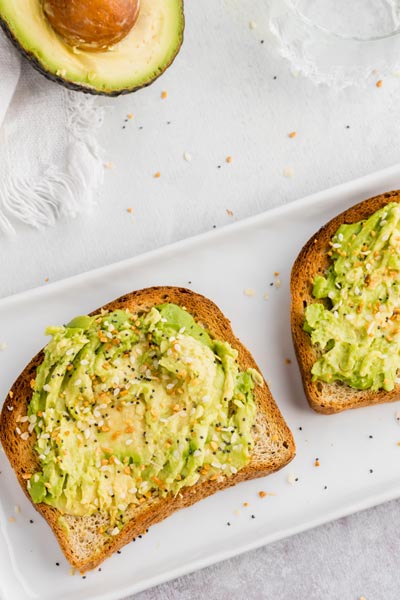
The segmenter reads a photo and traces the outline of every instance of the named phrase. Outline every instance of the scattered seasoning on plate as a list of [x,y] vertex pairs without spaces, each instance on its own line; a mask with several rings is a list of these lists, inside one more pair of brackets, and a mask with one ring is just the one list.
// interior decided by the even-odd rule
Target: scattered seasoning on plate
[[16,521],[15,517],[14,516],[10,516],[8,520],[10,523],[15,523]]
[[373,473],[373,469],[369,469],[369,473],[372,474]]
[[327,490],[328,489],[326,484],[324,487],[324,490]]
[[69,575],[72,576],[74,576],[76,572],[75,568],[71,568],[69,571]]
[[346,125],[346,129],[350,129],[350,125]]
[[61,563],[57,562],[54,564],[58,567],[61,565],[59,564]]
[[299,431],[302,431],[302,426],[300,426],[298,427]]
[[227,522],[227,526],[231,526],[231,523],[229,522]]
[[34,522],[33,519],[30,519],[29,522],[31,524],[35,523]]
[[267,496],[267,493],[264,491],[259,491],[258,494],[260,498],[263,498]]
[[252,514],[251,517],[251,519],[255,519],[256,518],[254,514]]
[[264,40],[260,40],[260,44],[264,44]]
[[104,168],[111,170],[112,169],[115,167],[115,164],[111,161],[108,162],[103,164]]
[[255,21],[251,20],[250,22],[249,20],[249,27],[252,31],[253,30],[257,28],[257,23]]
[[183,157],[185,161],[190,162],[192,161],[192,157],[190,153],[188,152],[184,152]]
[[395,413],[395,417],[398,422],[400,422],[400,411],[398,411]]
[[243,502],[243,506],[246,507],[250,506],[249,505],[249,503],[247,502]]
[[268,299],[269,301],[269,295],[266,291],[263,295],[263,299],[267,301]]
[[225,160],[227,161],[225,162],[229,164],[233,162],[232,156],[228,155]]
[[129,207],[125,210],[129,213],[133,213],[133,208]]
[[293,139],[295,136],[296,138],[297,132],[295,131],[293,131],[289,133],[288,136],[289,138]]
[[83,574],[82,579],[86,579],[86,575],[84,575]]
[[381,88],[383,84],[383,81],[382,80],[378,80],[376,83],[376,87],[379,88]]
[[226,212],[228,216],[233,216],[234,214],[232,210],[228,209],[226,209]]
[[276,75],[272,77],[274,78],[272,79],[277,80],[277,76]]
[[316,458],[314,464],[315,467],[319,467],[320,466],[320,462],[318,458]]
[[135,116],[131,113],[128,113],[127,115],[127,119],[132,120],[134,117]]
[[373,439],[373,435],[369,435],[369,439]]
[[159,178],[161,177],[161,173],[160,172],[156,172],[153,176],[155,178]]
[[290,358],[286,358],[285,360],[285,364],[288,365],[290,365],[292,362]]
[[161,95],[161,99],[167,99],[168,97],[168,93],[165,89],[164,91],[162,91]]
[[48,282],[49,281],[49,277],[46,277],[44,280],[44,282]]
[[274,284],[276,288],[280,288],[281,286],[281,281],[280,279],[276,279]]
[[0,351],[4,351],[7,347],[7,344],[4,342],[0,342]]
[[287,480],[290,485],[294,485],[298,480],[298,479],[294,473],[290,473],[288,476]]

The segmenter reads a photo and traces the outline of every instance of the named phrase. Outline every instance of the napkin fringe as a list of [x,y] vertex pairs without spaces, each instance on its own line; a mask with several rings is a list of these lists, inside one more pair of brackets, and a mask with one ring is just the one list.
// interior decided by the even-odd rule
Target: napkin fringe
[[94,99],[71,92],[65,92],[65,104],[67,111],[67,123],[69,139],[67,150],[67,167],[63,169],[55,166],[48,166],[40,176],[30,177],[8,177],[0,183],[0,229],[8,235],[15,234],[14,220],[22,222],[30,226],[40,229],[54,224],[57,218],[63,217],[74,218],[81,212],[87,212],[95,203],[93,191],[103,182],[104,170],[98,145],[93,132],[101,125],[103,117],[103,109],[96,105]]

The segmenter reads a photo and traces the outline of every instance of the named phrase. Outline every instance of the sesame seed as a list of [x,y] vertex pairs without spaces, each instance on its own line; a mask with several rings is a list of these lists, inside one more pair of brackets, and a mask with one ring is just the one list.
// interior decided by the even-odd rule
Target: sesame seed
[[294,173],[293,169],[289,167],[285,167],[283,171],[283,176],[287,178],[289,178],[293,177]]
[[251,288],[248,288],[244,289],[244,295],[251,297],[255,295],[256,293],[255,289]]

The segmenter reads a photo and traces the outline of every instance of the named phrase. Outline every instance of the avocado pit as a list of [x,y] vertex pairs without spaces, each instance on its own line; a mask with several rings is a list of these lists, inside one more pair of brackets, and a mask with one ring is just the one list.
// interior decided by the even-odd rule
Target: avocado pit
[[95,52],[103,50],[119,42],[130,32],[138,17],[140,8],[140,0],[43,0],[42,4],[44,14],[53,29],[69,46]]

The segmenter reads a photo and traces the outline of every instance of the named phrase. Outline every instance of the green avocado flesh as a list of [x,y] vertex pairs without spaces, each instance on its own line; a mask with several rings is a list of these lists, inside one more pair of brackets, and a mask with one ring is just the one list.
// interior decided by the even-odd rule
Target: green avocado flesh
[[99,93],[112,94],[135,90],[148,84],[159,76],[170,64],[178,52],[182,42],[184,25],[183,0],[142,0],[138,19],[133,28],[123,40],[106,50],[98,52],[92,52],[74,48],[65,43],[54,31],[43,13],[41,0],[0,0],[0,21],[20,48],[33,59],[33,65],[53,78],[82,89]]
[[44,362],[38,367],[27,417],[37,436],[35,448],[41,469],[32,475],[27,485],[34,503],[44,502],[69,515],[89,515],[99,511],[106,512],[118,523],[129,505],[139,505],[148,499],[178,493],[184,487],[208,480],[225,480],[249,463],[254,442],[252,431],[255,423],[256,407],[253,392],[255,385],[264,385],[261,375],[253,369],[240,371],[237,361],[237,351],[226,342],[214,339],[183,309],[173,304],[165,304],[137,314],[120,310],[76,318],[65,327],[49,327],[46,332],[53,337],[44,350]]
[[365,220],[357,223],[341,225],[330,242],[332,263],[324,276],[318,276],[314,278],[313,296],[324,303],[311,303],[306,307],[304,329],[310,334],[312,343],[317,345],[322,354],[312,367],[313,381],[320,380],[328,383],[341,381],[356,389],[391,390],[400,382],[397,372],[400,367],[400,206],[396,203],[390,203]]

